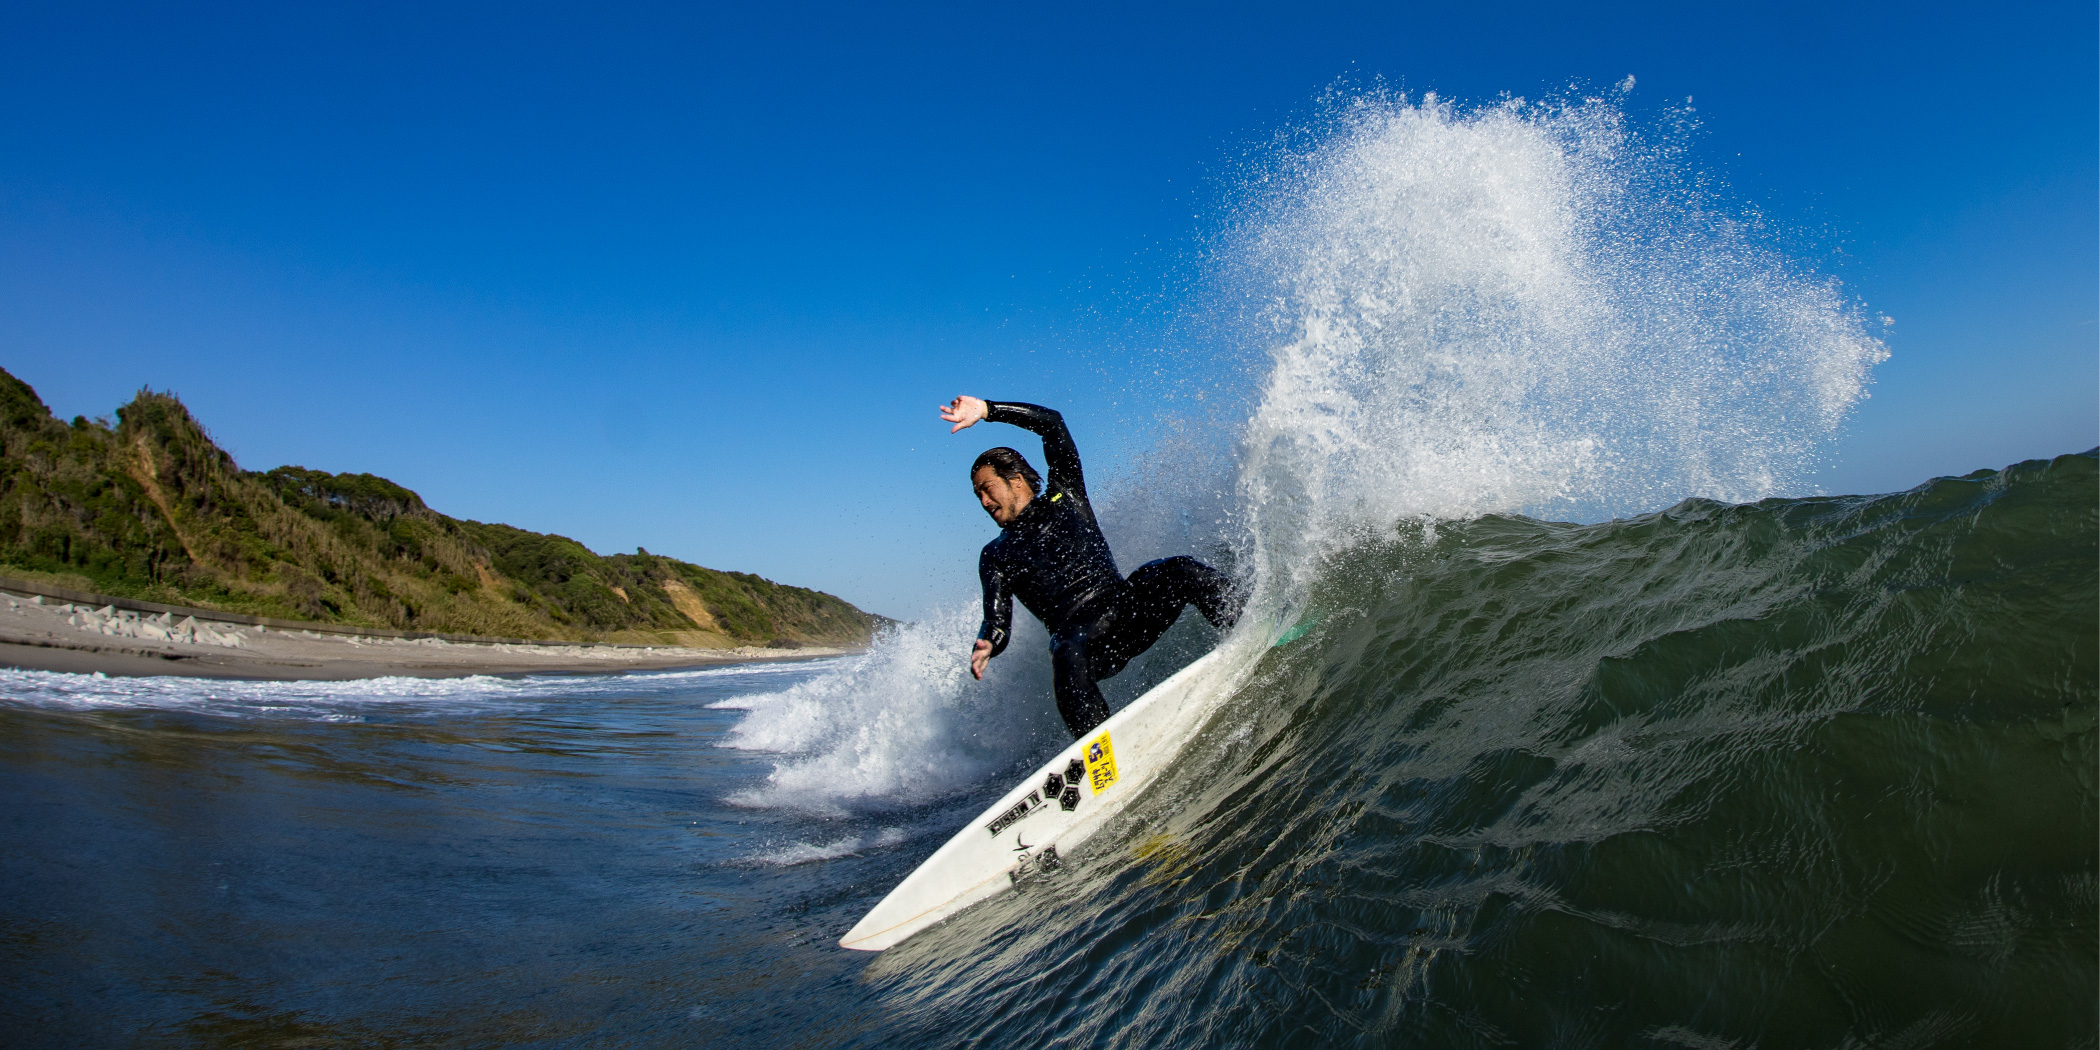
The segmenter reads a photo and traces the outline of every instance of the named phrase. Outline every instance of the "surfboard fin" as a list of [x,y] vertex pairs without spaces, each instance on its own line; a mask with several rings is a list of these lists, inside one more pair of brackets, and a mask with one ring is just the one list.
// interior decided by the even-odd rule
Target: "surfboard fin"
[[1308,614],[1302,617],[1294,624],[1287,629],[1272,643],[1272,647],[1282,647],[1301,638],[1317,626],[1319,620],[1317,616]]

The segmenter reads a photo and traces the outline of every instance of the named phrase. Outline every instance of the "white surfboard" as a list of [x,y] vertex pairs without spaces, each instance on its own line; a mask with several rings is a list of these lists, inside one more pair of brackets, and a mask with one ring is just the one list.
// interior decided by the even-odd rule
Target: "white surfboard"
[[976,903],[1026,881],[1057,871],[1072,851],[1138,795],[1187,743],[1211,705],[1267,646],[1242,636],[1203,656],[1151,690],[1074,743],[991,806],[915,870],[840,940],[842,948],[881,951]]

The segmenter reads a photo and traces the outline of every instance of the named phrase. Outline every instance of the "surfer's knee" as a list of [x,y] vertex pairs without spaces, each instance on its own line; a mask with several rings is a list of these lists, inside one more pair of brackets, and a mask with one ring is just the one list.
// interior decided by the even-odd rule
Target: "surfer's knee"
[[1128,579],[1133,585],[1175,582],[1190,578],[1193,573],[1208,571],[1208,567],[1189,555],[1178,555],[1149,561],[1141,565],[1129,575]]
[[1088,647],[1088,639],[1084,631],[1068,630],[1052,634],[1049,645],[1054,667],[1062,667],[1079,660],[1083,666]]

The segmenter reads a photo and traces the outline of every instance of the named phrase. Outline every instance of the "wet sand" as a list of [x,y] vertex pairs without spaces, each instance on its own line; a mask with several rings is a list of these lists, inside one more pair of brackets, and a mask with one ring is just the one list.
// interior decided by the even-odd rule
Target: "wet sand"
[[0,595],[0,665],[24,669],[131,676],[160,675],[278,680],[342,680],[390,676],[427,677],[531,673],[603,673],[697,667],[746,662],[811,659],[854,651],[824,647],[711,649],[550,643],[483,642],[376,637],[233,623],[168,613],[154,614],[9,593]]

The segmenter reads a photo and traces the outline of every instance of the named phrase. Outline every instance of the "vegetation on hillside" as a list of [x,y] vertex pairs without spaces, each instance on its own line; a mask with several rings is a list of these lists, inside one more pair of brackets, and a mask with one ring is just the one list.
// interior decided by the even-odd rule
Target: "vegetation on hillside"
[[320,622],[494,636],[696,644],[864,643],[882,620],[830,595],[646,553],[600,556],[572,539],[447,517],[428,508],[415,492],[370,474],[331,474],[290,465],[259,473],[241,470],[173,395],[144,391],[117,412],[117,420],[56,420],[30,386],[0,370],[0,573],[34,577],[119,596]]

